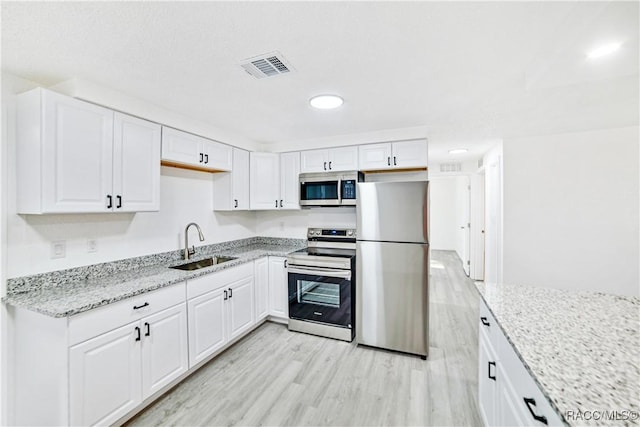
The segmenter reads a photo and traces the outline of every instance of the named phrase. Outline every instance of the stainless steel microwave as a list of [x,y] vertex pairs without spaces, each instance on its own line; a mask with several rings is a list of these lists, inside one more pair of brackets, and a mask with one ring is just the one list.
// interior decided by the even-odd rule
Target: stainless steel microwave
[[362,180],[362,173],[355,171],[350,172],[304,173],[299,175],[300,193],[300,206],[304,207],[323,206],[355,206],[356,202],[356,183]]

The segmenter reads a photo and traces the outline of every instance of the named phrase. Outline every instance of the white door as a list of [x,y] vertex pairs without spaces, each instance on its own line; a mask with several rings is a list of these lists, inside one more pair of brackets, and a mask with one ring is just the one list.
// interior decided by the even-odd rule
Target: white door
[[308,150],[300,152],[300,172],[305,173],[311,173],[324,172],[329,170],[328,165],[329,160],[328,155],[328,150],[324,149],[319,150]]
[[160,204],[160,178],[161,126],[157,124],[119,113],[115,113],[114,120],[113,167],[113,182],[114,212],[158,211]]
[[44,112],[42,133],[43,143],[42,165],[43,193],[43,212],[104,212],[110,210],[109,205],[113,206],[112,182],[113,111],[49,91],[43,91]]
[[426,140],[415,140],[411,141],[392,142],[392,166],[398,168],[420,168],[427,167],[428,163],[428,145]]
[[225,325],[226,321],[225,317],[225,301],[223,289],[218,289],[188,301],[188,321],[189,343],[189,366],[192,367],[225,345],[227,341],[227,337],[225,331]]
[[141,320],[142,334],[142,394],[144,399],[156,392],[188,370],[187,314],[185,302],[145,318]]
[[289,315],[288,304],[288,283],[287,270],[285,266],[286,257],[269,257],[269,288],[270,306],[269,315],[283,319],[288,319]]
[[172,163],[202,167],[204,161],[203,144],[204,138],[199,137],[185,132],[162,126],[162,160]]
[[252,210],[262,210],[275,209],[279,208],[280,196],[280,154],[272,153],[250,152],[250,206]]
[[229,285],[229,297],[227,301],[229,325],[229,341],[241,335],[252,327],[255,323],[254,281],[252,276],[246,278]]
[[299,200],[299,184],[300,162],[300,152],[293,152],[291,153],[282,153],[280,156],[281,169],[280,180],[280,193],[279,208],[288,209],[300,209]]
[[244,150],[233,148],[233,155],[232,188],[233,201],[231,205],[233,210],[245,210],[249,209],[249,152]]
[[329,170],[334,171],[351,171],[358,170],[358,146],[350,146],[346,147],[334,148],[329,150]]
[[486,201],[485,246],[485,282],[490,283],[500,283],[502,271],[502,254],[501,250],[502,240],[502,184],[501,157],[497,157],[493,162],[487,166],[485,187],[486,189],[485,197]]
[[269,313],[269,269],[268,258],[264,257],[255,261],[254,268],[255,305],[256,313],[256,321],[258,322],[267,317]]
[[215,170],[228,171],[232,171],[232,157],[233,149],[231,146],[214,141],[211,140],[203,139],[203,149],[204,157],[203,164],[205,168]]
[[457,223],[457,236],[458,242],[457,247],[463,266],[466,275],[469,276],[470,260],[469,248],[470,242],[470,188],[468,176],[455,177],[456,183],[456,210],[455,214]]
[[485,216],[484,197],[485,191],[484,172],[482,173],[477,173],[471,176],[471,204],[470,209],[471,221],[471,228],[470,233],[471,237],[470,252],[471,267],[470,272],[470,279],[484,281],[484,258],[485,244],[484,240],[485,232]]
[[358,147],[358,154],[359,170],[376,170],[387,169],[391,167],[391,143],[382,143],[380,144],[372,144],[362,145]]
[[74,346],[69,349],[70,365],[70,425],[110,425],[135,407],[142,401],[141,378],[141,356],[139,336],[139,322],[135,322]]
[[[497,397],[497,367],[496,358],[487,341],[488,339],[483,336],[483,332],[479,333],[478,391],[479,407],[481,417],[485,426],[492,426],[497,425],[496,401]],[[519,426],[524,424],[515,424]]]

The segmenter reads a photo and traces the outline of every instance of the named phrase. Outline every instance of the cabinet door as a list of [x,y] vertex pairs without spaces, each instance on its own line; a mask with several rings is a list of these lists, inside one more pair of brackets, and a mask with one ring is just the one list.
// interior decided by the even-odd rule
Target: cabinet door
[[268,259],[267,257],[261,258],[255,261],[254,268],[255,305],[256,311],[256,321],[258,322],[267,317],[269,313],[269,268]]
[[283,319],[288,319],[288,284],[287,271],[285,265],[286,258],[282,257],[269,257],[269,288],[270,304],[269,315]]
[[300,172],[305,173],[312,173],[328,171],[329,170],[328,166],[329,158],[328,150],[323,149],[321,150],[309,150],[300,152]]
[[204,161],[203,162],[204,168],[223,171],[232,171],[232,153],[233,151],[231,146],[214,141],[204,139],[203,144]]
[[415,140],[411,141],[392,142],[392,166],[398,168],[420,168],[427,167],[428,163],[428,146],[426,140]]
[[329,170],[334,171],[351,171],[358,170],[358,146],[346,147],[334,148],[329,150]]
[[229,341],[243,334],[255,324],[254,285],[253,277],[251,276],[231,284],[228,289],[229,293],[229,297],[227,301],[229,333]]
[[382,143],[380,144],[374,144],[362,145],[358,147],[359,170],[376,170],[387,169],[391,167],[391,143]]
[[173,163],[183,165],[202,167],[204,160],[203,146],[204,138],[199,137],[185,132],[162,126],[162,161],[169,163]]
[[278,209],[280,197],[280,154],[270,153],[250,152],[250,206],[252,210]]
[[244,150],[233,148],[233,155],[232,186],[232,193],[233,197],[231,201],[232,210],[245,210],[249,209],[249,152]]
[[187,323],[186,304],[182,303],[141,320],[142,334],[142,399],[147,398],[188,370],[188,356]]
[[189,360],[189,366],[192,367],[196,364],[215,352],[226,344],[227,340],[225,325],[225,304],[224,293],[222,289],[219,289],[189,300],[188,305]]
[[485,425],[490,426],[496,425],[497,421],[496,405],[497,393],[497,368],[496,357],[484,333],[480,330],[479,337],[479,352],[478,375],[478,394],[480,415]]
[[159,211],[160,182],[161,126],[154,123],[119,113],[115,113],[114,120],[113,161],[113,196],[114,212]]
[[291,153],[285,153],[281,154],[280,195],[279,208],[288,209],[300,209],[299,200],[299,185],[300,163],[300,152],[293,152]]
[[42,91],[43,112],[42,149],[42,184],[43,212],[104,212],[108,210],[108,196],[112,194],[112,179],[113,114],[111,110],[48,91]]
[[142,400],[140,367],[141,363],[140,341],[137,341],[139,323],[135,322],[71,347],[69,351],[70,362],[70,425],[107,425],[111,424],[137,406]]
[[499,366],[498,372],[499,378],[499,385],[497,388],[495,398],[496,400],[495,411],[496,409],[495,418],[491,425],[512,426],[516,426],[535,425],[533,420],[529,420],[527,415],[522,413],[522,401],[515,391],[513,387],[503,366]]

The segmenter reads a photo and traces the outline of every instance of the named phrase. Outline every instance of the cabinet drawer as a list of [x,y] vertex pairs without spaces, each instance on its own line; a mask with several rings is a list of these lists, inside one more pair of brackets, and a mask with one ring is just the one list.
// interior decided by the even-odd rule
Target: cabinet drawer
[[[111,304],[81,313],[69,318],[69,346],[73,345],[121,326],[185,301],[185,282],[139,295]],[[141,307],[136,309],[133,307]]]
[[231,283],[249,276],[253,276],[253,262],[249,262],[244,264],[192,279],[187,280],[187,299],[191,299],[211,291],[218,289]]
[[495,351],[497,349],[497,335],[502,333],[495,319],[488,308],[484,301],[481,299],[479,303],[478,327],[480,333],[485,335]]
[[[498,331],[497,336],[497,342],[501,368],[508,377],[508,382],[513,388],[509,390],[514,407],[521,415],[525,420],[525,425],[530,425],[535,426],[544,424],[534,419],[531,411],[536,415],[545,417],[549,426],[560,425],[564,425],[561,418],[551,406],[547,399],[518,356],[511,344],[506,338],[502,331]],[[529,405],[525,400],[529,400]]]

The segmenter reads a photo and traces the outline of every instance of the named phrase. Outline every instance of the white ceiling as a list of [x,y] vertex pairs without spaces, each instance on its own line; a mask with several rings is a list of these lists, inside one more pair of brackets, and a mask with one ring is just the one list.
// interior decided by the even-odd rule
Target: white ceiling
[[[279,149],[304,148],[310,142],[345,135],[397,129],[426,127],[433,160],[448,161],[447,149],[461,146],[472,148],[468,156],[474,157],[502,138],[639,124],[639,2],[390,2],[2,2],[2,69],[47,86],[76,77],[131,95]],[[239,64],[243,59],[275,50],[280,51],[296,69],[294,73],[258,80],[244,72]],[[319,112],[308,106],[308,98],[319,93],[338,93],[346,99],[342,109]],[[620,51],[599,60],[587,60],[586,52],[610,40],[623,43]]]

